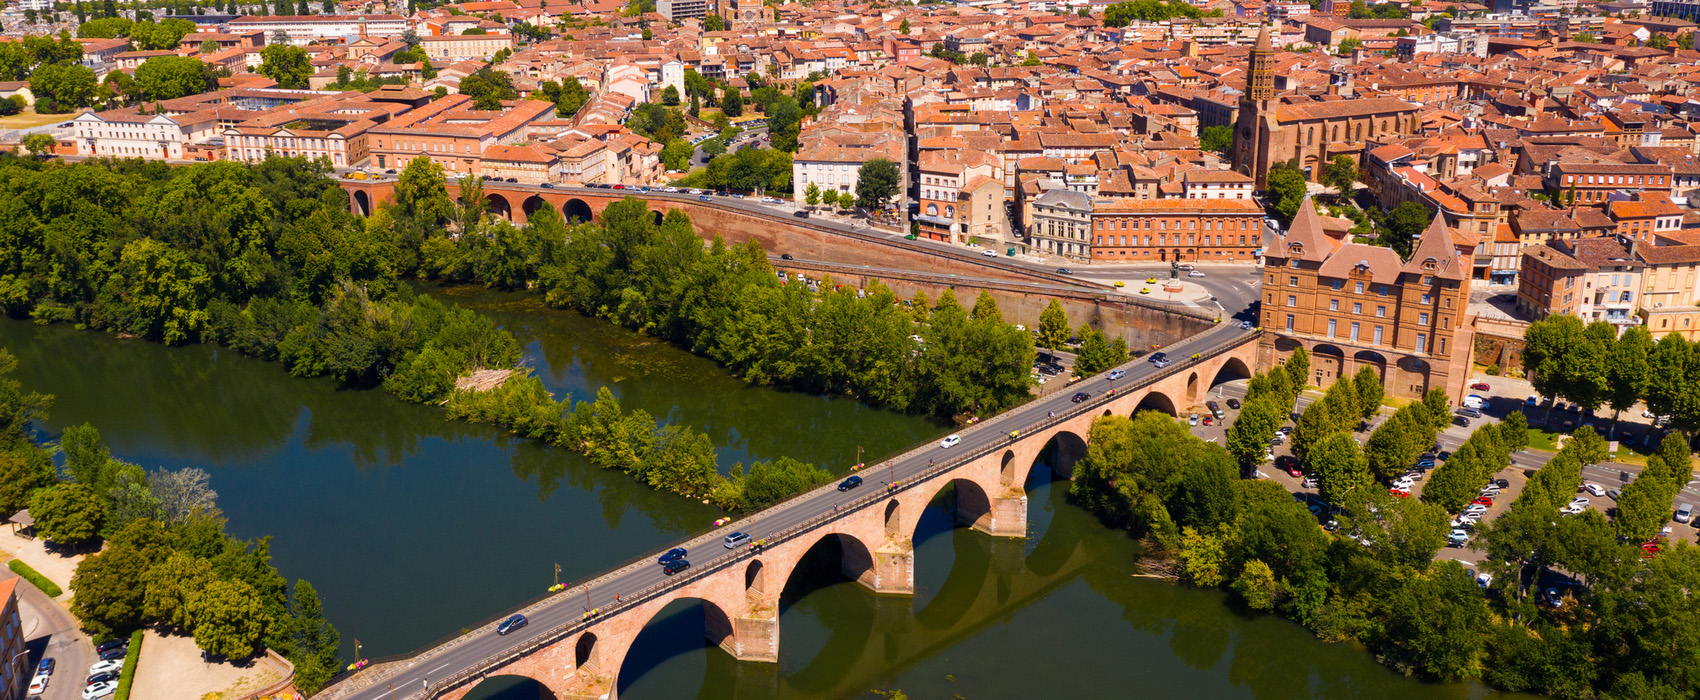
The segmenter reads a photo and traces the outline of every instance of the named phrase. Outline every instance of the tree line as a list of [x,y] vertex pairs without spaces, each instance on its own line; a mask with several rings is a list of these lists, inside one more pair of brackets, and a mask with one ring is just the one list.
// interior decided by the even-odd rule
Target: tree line
[[[33,443],[30,424],[45,419],[53,397],[25,390],[10,375],[18,363],[10,352],[0,348],[0,513],[8,516],[27,507],[36,521],[37,534],[58,546],[98,550],[80,562],[70,583],[75,592],[69,607],[84,629],[99,636],[118,637],[144,626],[192,635],[197,647],[215,657],[241,661],[271,649],[289,658],[296,666],[295,684],[304,691],[312,693],[337,670],[338,632],[324,619],[321,601],[311,583],[299,579],[292,588],[271,563],[268,538],[250,541],[229,537],[206,472],[196,469],[150,471],[112,456],[95,428],[86,424],[65,429],[57,445]],[[54,466],[54,451],[63,454],[63,470]]]
[[878,283],[860,290],[826,281],[780,281],[756,242],[731,246],[718,239],[705,246],[687,215],[674,209],[658,224],[645,201],[629,197],[606,207],[600,223],[567,225],[551,206],[538,209],[523,226],[485,219],[475,182],[462,182],[462,205],[449,201],[439,167],[422,158],[409,164],[400,176],[390,223],[404,237],[448,227],[476,233],[433,236],[420,245],[420,270],[426,278],[479,283],[505,289],[538,288],[552,307],[575,309],[669,341],[718,362],[752,383],[780,385],[808,392],[846,394],[873,405],[943,418],[993,414],[1027,399],[1034,351],[1031,336],[1004,322],[995,300],[983,292],[969,310],[947,289],[934,303],[922,295],[903,303]]
[[1614,325],[1601,320],[1585,324],[1575,316],[1555,315],[1531,324],[1526,330],[1522,361],[1538,394],[1565,400],[1584,408],[1590,416],[1602,406],[1612,409],[1614,426],[1620,413],[1642,402],[1656,415],[1669,417],[1671,426],[1691,438],[1700,427],[1700,344],[1691,343],[1677,333],[1668,334],[1655,342],[1645,326],[1631,326],[1619,336]]
[[[1437,680],[1480,679],[1497,688],[1565,697],[1689,697],[1700,689],[1700,653],[1692,623],[1700,614],[1700,601],[1690,591],[1700,576],[1700,548],[1684,542],[1651,557],[1620,539],[1599,513],[1560,517],[1557,511],[1574,493],[1588,446],[1576,441],[1539,472],[1515,504],[1483,538],[1489,554],[1481,569],[1496,575],[1485,589],[1458,562],[1433,560],[1446,541],[1448,514],[1441,504],[1392,496],[1380,488],[1357,489],[1342,500],[1335,532],[1322,527],[1304,504],[1271,480],[1235,478],[1238,459],[1228,449],[1193,437],[1180,422],[1158,412],[1143,412],[1132,418],[1102,417],[1092,426],[1086,456],[1077,466],[1070,497],[1110,524],[1147,538],[1149,547],[1170,559],[1179,578],[1193,585],[1226,589],[1250,609],[1277,612],[1305,626],[1323,640],[1360,642],[1395,671]],[[1584,585],[1569,589],[1560,608],[1536,603],[1531,593],[1547,583],[1536,575],[1553,567],[1580,577]],[[1310,448],[1314,459],[1335,459],[1328,454],[1356,445],[1343,432],[1332,432]],[[1265,375],[1267,388],[1255,401],[1281,409],[1280,370]],[[1408,413],[1403,422],[1423,417],[1424,409]],[[1673,441],[1671,458],[1687,449]]]

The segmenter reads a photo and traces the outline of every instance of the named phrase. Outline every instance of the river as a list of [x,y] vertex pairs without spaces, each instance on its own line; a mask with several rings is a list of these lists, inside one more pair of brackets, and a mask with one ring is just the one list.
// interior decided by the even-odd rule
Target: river
[[[312,580],[350,655],[356,639],[367,657],[407,652],[539,594],[553,581],[584,578],[706,526],[720,513],[711,507],[658,493],[561,450],[547,449],[485,427],[447,421],[437,408],[404,404],[379,391],[344,391],[328,380],[291,379],[281,367],[210,346],[173,348],[55,325],[0,320],[0,343],[19,356],[18,378],[27,388],[57,395],[45,433],[88,421],[98,427],[115,456],[151,468],[199,467],[209,471],[233,535],[271,538],[271,555],[285,577]],[[1005,541],[951,526],[941,507],[917,524],[915,597],[875,596],[837,574],[832,551],[789,583],[782,597],[780,664],[741,664],[703,643],[701,613],[687,604],[661,616],[640,637],[620,674],[621,698],[845,698],[898,687],[914,698],[1171,697],[1463,698],[1496,695],[1473,685],[1431,685],[1397,676],[1354,647],[1322,644],[1296,624],[1236,609],[1221,594],[1133,576],[1138,546],[1065,501],[1066,482],[1030,482],[1030,538]],[[709,432],[725,471],[735,463],[789,456],[845,471],[858,455],[871,462],[943,431],[926,420],[868,408],[853,401],[750,387],[710,363],[676,348],[573,313],[543,309],[535,296],[457,288],[433,292],[493,315],[523,342],[526,363],[556,394],[588,399],[608,385],[626,406]],[[537,698],[529,683],[497,677],[467,695],[474,700]]]

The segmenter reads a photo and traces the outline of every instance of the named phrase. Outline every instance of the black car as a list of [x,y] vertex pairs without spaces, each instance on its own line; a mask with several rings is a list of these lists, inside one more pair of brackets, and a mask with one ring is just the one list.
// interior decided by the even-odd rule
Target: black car
[[669,562],[663,568],[664,574],[669,575],[675,574],[688,568],[690,564],[687,559],[680,558]]
[[782,260],[789,261],[795,259],[789,253],[785,253],[780,256]]
[[125,658],[127,654],[127,648],[123,647],[120,647],[103,651],[97,653],[101,661],[111,661]]
[[1228,408],[1236,410],[1240,408],[1241,404],[1238,399],[1232,398],[1226,399],[1226,404]]
[[1087,400],[1090,398],[1090,394],[1086,392],[1077,392],[1071,399],[1072,402],[1079,403]]
[[118,680],[121,675],[117,672],[105,672],[89,676],[86,681],[87,685],[93,685],[99,683]]
[[1495,479],[1491,482],[1503,489],[1509,488],[1510,482],[1506,479]]
[[661,555],[658,559],[658,563],[665,565],[672,561],[683,558],[688,554],[686,548],[673,548]]
[[1156,363],[1157,362],[1162,362],[1167,360],[1167,356],[1165,352],[1155,352],[1148,359],[1148,361]]
[[1460,427],[1470,427],[1471,423],[1470,418],[1463,416],[1455,416],[1452,421],[1453,424]]
[[851,490],[861,485],[863,480],[860,476],[852,475],[841,482],[837,487],[840,492]]
[[524,615],[516,613],[499,624],[496,631],[498,635],[503,635],[516,630],[528,624],[528,620]]
[[806,219],[810,217],[810,212],[802,210],[798,210],[793,213],[793,216]]
[[554,189],[555,185],[551,183],[542,183],[540,187],[547,189]]
[[1071,275],[1073,274],[1071,269],[1064,267],[1056,269],[1057,274],[1067,275]]
[[1225,415],[1216,401],[1207,401],[1206,406],[1215,418],[1220,419]]
[[128,645],[128,638],[118,638],[106,641],[96,646],[97,653],[104,653],[116,649],[125,649]]
[[518,182],[517,178],[511,177],[507,178],[506,177],[506,182],[512,183],[516,183]]

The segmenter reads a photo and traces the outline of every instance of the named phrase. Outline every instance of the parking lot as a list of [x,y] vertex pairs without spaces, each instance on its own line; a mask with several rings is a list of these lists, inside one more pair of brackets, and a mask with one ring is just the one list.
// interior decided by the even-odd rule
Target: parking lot
[[[1471,393],[1485,399],[1481,417],[1471,419],[1469,428],[1451,424],[1437,435],[1440,451],[1437,467],[1480,426],[1498,422],[1512,411],[1524,410],[1533,430],[1548,420],[1547,409],[1525,405],[1533,389],[1524,381],[1483,376],[1472,380],[1472,384],[1486,384],[1489,389],[1471,389]],[[1529,476],[1556,453],[1529,448],[1511,456],[1510,465],[1491,476],[1506,483],[1479,515],[1479,523],[1467,528],[1473,536],[1461,547],[1444,547],[1435,558],[1456,560],[1472,568],[1485,556],[1474,545],[1474,535],[1507,510],[1520,493]],[[1575,496],[1588,499],[1585,507],[1609,515],[1616,506],[1615,491],[1634,479],[1642,467],[1624,463],[1608,462],[1583,468],[1583,485]],[[1223,421],[1204,422],[1209,413],[1203,403],[1181,408],[1180,420],[1189,422],[1195,412],[1199,421],[1189,429],[1201,439],[1225,445],[1227,428],[1240,412],[1227,400],[1243,401],[1249,380],[1236,380],[1212,387],[1204,400],[1217,402],[1225,414]],[[1326,507],[1304,477],[1291,475],[1270,461],[1259,466],[1255,477],[1273,480],[1292,493],[1313,503],[1315,512]],[[1662,439],[1662,431],[1654,430],[1650,419],[1641,417],[1640,410],[1625,413],[1615,436],[1627,440]],[[1664,537],[1668,540],[1700,541],[1693,523],[1686,524],[1669,521]],[[1361,444],[1367,440],[1373,429],[1394,412],[1385,405],[1364,430],[1352,434]],[[1677,498],[1677,503],[1688,502],[1700,506],[1700,483],[1691,482]],[[1299,396],[1294,414],[1300,414],[1313,402],[1322,399],[1322,393],[1313,389]],[[1580,413],[1555,411],[1550,418],[1555,429],[1567,419],[1575,426],[1582,424]],[[1275,459],[1291,458],[1290,443],[1284,439],[1269,450]],[[1590,416],[1586,422],[1605,435],[1610,427],[1610,419]],[[1410,484],[1410,498],[1420,498],[1429,471]],[[1297,422],[1289,419],[1283,427],[1292,429]],[[1319,520],[1326,521],[1325,514],[1319,512]]]

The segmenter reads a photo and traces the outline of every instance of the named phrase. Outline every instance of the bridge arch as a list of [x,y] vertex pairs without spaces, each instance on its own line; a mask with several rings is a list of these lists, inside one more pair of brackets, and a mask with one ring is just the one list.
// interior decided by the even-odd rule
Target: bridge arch
[[1345,354],[1340,347],[1330,344],[1317,344],[1310,353],[1310,363],[1313,375],[1307,379],[1307,383],[1313,382],[1318,386],[1328,386],[1341,375],[1345,366]]
[[1388,376],[1387,372],[1389,365],[1388,359],[1380,353],[1372,350],[1360,350],[1353,355],[1353,362],[1358,368],[1371,366],[1385,384]]
[[1152,410],[1163,412],[1173,417],[1179,417],[1179,411],[1175,402],[1167,395],[1158,391],[1149,391],[1134,409],[1133,414],[1135,415],[1141,411]]
[[528,220],[538,210],[552,206],[539,195],[533,194],[525,199],[521,206],[522,211]]
[[563,216],[568,223],[590,223],[594,217],[594,213],[591,207],[583,199],[571,198],[563,206]]
[[1185,401],[1190,405],[1196,403],[1199,397],[1199,377],[1197,372],[1193,371],[1189,375],[1186,385],[1185,394]]
[[364,190],[356,190],[352,198],[355,208],[355,213],[360,216],[367,217],[371,215],[372,211],[370,198]]
[[991,518],[991,500],[987,491],[982,485],[968,478],[955,478],[940,487],[929,501],[936,501],[943,495],[945,507],[957,526],[975,527],[983,530],[987,528]]
[[[719,604],[706,598],[691,596],[681,596],[656,609],[632,629],[637,630],[613,674],[614,697],[669,658],[701,648],[689,640],[697,625],[699,619],[691,609],[693,601],[700,611],[700,622],[707,645],[727,649],[735,647],[735,630],[731,615]],[[593,636],[589,649],[585,649],[587,660],[594,658],[596,641]],[[575,660],[579,651],[575,644]]]
[[761,596],[765,590],[765,566],[760,559],[753,559],[745,568],[744,583],[746,596]]
[[1229,355],[1223,360],[1210,384],[1211,387],[1227,382],[1250,378],[1252,373],[1247,363],[1238,357]]
[[1016,460],[1014,451],[1006,449],[1001,458],[1001,462],[999,472],[999,484],[1006,487],[1013,485],[1017,470]]
[[512,220],[512,209],[507,199],[499,193],[489,193],[485,195],[486,205],[486,209],[489,213],[501,216],[505,219]]
[[504,673],[485,677],[472,684],[464,696],[480,698],[535,698],[539,700],[555,700],[559,697],[544,683],[527,675],[516,673]]
[[665,217],[664,213],[659,210],[651,210],[654,225],[658,227],[663,224]]
[[795,579],[805,562],[812,559],[819,563],[820,550],[837,549],[839,573],[870,588],[876,588],[877,573],[873,553],[874,548],[855,535],[842,532],[824,532],[794,561],[789,562],[788,567],[778,579],[782,581],[782,596],[788,596],[798,583]]
[[[1068,430],[1058,430],[1040,453],[1042,459],[1046,459],[1054,475],[1061,479],[1073,479],[1075,463],[1086,455],[1086,442],[1080,435]],[[1023,485],[1032,478],[1032,468],[1038,466],[1036,462],[1029,467],[1028,473],[1023,479]]]
[[579,639],[574,642],[574,669],[584,668],[592,660],[598,638],[593,632],[586,631],[580,635]]

